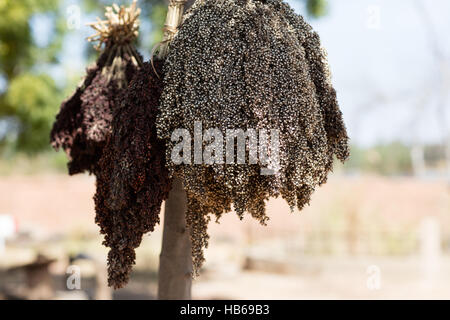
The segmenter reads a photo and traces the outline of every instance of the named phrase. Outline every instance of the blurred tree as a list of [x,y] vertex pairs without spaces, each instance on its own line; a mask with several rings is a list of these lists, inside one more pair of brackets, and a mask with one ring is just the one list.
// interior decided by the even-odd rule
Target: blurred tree
[[442,144],[445,151],[446,173],[446,179],[448,184],[450,185],[450,131],[446,116],[448,115],[447,111],[449,106],[448,99],[449,86],[448,81],[450,77],[450,59],[446,53],[445,46],[443,46],[444,41],[440,39],[439,35],[436,30],[431,16],[430,15],[424,2],[420,0],[414,2],[417,12],[420,16],[423,24],[427,33],[427,39],[429,42],[429,49],[434,58],[435,64],[433,88],[434,93],[437,98],[437,112],[436,114],[442,136]]
[[[17,123],[17,139],[14,143],[18,150],[24,150],[34,152],[40,150],[48,145],[48,132],[54,113],[59,103],[60,96],[53,80],[49,76],[36,74],[33,67],[57,62],[57,55],[61,47],[64,34],[64,28],[63,17],[58,14],[60,0],[24,0],[20,1],[8,0],[0,0],[0,76],[3,80],[4,86],[0,92],[0,119]],[[46,47],[39,47],[33,38],[30,20],[38,14],[49,16],[54,22],[54,29]]]
[[36,152],[46,148],[49,143],[48,133],[50,132],[52,123],[55,115],[55,106],[60,105],[61,95],[60,91],[56,86],[53,79],[45,74],[37,75],[26,73],[14,78],[10,83],[5,99],[6,104],[14,108],[14,115],[19,122],[20,128],[20,133],[17,138],[16,145],[19,150],[26,150],[30,152]]
[[[59,0],[24,0],[20,1],[8,0],[2,0],[0,3],[0,34],[0,69],[7,80],[11,80],[17,74],[25,71],[35,63],[36,54],[39,54],[39,58],[45,57],[38,52],[32,38],[30,23],[31,17],[36,14],[54,11],[58,6]],[[56,47],[57,41],[53,41],[46,52],[45,60],[55,60]]]
[[327,13],[328,9],[328,1],[326,0],[306,0],[306,5],[308,14],[314,17],[319,17],[323,16]]
[[410,154],[410,147],[399,142],[393,142],[386,144],[382,144],[369,148],[359,148],[356,146],[352,146],[351,151],[351,156],[348,162],[343,166],[348,170],[360,170],[363,172],[371,172],[384,175],[409,175],[413,173],[413,166]]

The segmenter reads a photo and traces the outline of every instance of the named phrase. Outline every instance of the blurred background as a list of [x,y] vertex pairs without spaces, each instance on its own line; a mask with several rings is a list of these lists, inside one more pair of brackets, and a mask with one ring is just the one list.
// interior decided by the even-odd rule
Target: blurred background
[[[352,142],[351,159],[343,166],[338,164],[328,183],[316,192],[309,207],[301,212],[291,212],[283,200],[275,199],[268,202],[269,226],[262,227],[248,216],[242,223],[232,212],[225,216],[220,224],[210,223],[211,241],[206,253],[207,261],[200,277],[193,282],[193,297],[199,299],[394,299],[450,299],[450,42],[446,41],[450,32],[450,2],[443,0],[288,0],[296,12],[302,14],[320,35],[329,56],[333,80]],[[0,0],[0,299],[154,299],[156,294],[158,259],[162,235],[161,226],[145,238],[137,253],[137,263],[131,282],[126,288],[113,292],[106,287],[106,251],[94,220],[95,177],[86,175],[70,177],[66,174],[66,158],[63,152],[56,153],[49,147],[49,132],[62,100],[72,92],[84,73],[85,67],[96,58],[96,53],[84,38],[93,33],[85,24],[104,14],[102,9],[112,1],[76,0]],[[140,0],[141,16],[140,51],[148,60],[153,45],[160,40],[167,4],[162,0]]]

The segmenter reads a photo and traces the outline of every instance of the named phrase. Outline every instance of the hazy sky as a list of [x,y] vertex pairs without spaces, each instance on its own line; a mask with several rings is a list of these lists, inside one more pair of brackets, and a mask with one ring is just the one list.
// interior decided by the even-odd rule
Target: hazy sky
[[[433,142],[443,138],[442,131],[450,126],[448,107],[450,86],[450,40],[450,0],[377,0],[330,0],[330,14],[318,20],[309,19],[315,30],[320,34],[323,45],[328,50],[333,79],[351,138],[355,142],[367,144],[398,139],[406,141]],[[428,28],[421,12],[430,18],[431,26],[436,33],[440,49],[446,61],[446,80],[447,112],[438,112],[436,102],[441,67],[434,58]],[[301,12],[302,6],[299,2],[289,0],[297,12]]]
[[[446,76],[444,80],[448,106],[450,86],[450,42],[448,38],[450,31],[450,0],[330,0],[329,15],[320,19],[307,18],[321,37],[323,46],[327,49],[334,83],[352,142],[365,145],[396,140],[427,142],[440,142],[446,128],[450,126],[449,112],[438,111],[437,105],[439,88],[442,66],[434,58],[428,28],[420,12],[425,12],[425,17],[430,16],[431,26],[437,36],[439,47],[446,61]],[[92,17],[81,14],[81,28],[69,33],[62,55],[64,67],[58,67],[51,70],[55,77],[62,78],[69,73],[75,73],[84,67],[83,54],[84,38],[92,32],[83,24],[93,19]],[[300,15],[305,12],[303,2],[296,0],[287,0]],[[44,20],[36,24],[36,29],[51,28]],[[76,4],[77,0],[68,0],[67,5]],[[148,30],[141,30],[141,35],[148,34]]]

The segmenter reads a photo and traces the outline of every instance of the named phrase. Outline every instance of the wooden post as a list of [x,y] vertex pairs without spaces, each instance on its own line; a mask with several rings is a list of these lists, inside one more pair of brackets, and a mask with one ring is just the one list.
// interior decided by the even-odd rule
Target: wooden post
[[189,231],[186,226],[185,216],[187,207],[187,197],[180,179],[175,179],[173,183],[173,187],[165,203],[164,224],[162,248],[160,256],[158,292],[158,299],[163,300],[191,300],[192,268],[191,244]]
[[[162,246],[160,257],[160,261],[158,279],[158,299],[163,300],[191,300],[192,271],[193,273],[190,233],[186,226],[187,197],[181,180],[176,178],[173,182],[173,186],[165,203],[165,207]],[[168,11],[164,28],[164,36],[163,40],[159,45],[159,58],[164,59],[168,52],[168,44],[172,39],[182,19],[183,13],[193,4],[195,0],[170,0]]]

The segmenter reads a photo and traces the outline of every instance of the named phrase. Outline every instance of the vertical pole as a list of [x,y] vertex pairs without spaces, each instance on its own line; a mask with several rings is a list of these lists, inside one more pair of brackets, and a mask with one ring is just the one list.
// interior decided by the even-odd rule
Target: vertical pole
[[[181,179],[174,179],[173,186],[165,203],[165,207],[162,246],[160,257],[160,261],[158,279],[158,299],[163,300],[190,300],[191,296],[192,274],[193,270],[190,234],[186,224],[187,197]],[[165,24],[163,41],[159,45],[159,58],[164,59],[168,52],[168,45],[174,36],[181,21],[184,10],[189,8],[193,4],[195,0],[170,0]]]
[[423,285],[427,288],[433,288],[439,278],[439,274],[441,266],[441,237],[439,221],[434,217],[426,217],[421,221],[420,228],[420,243],[422,275]]
[[163,300],[187,300],[191,299],[192,270],[191,244],[189,231],[186,226],[186,221],[185,217],[187,206],[187,197],[180,179],[175,179],[173,183],[173,187],[165,203],[164,224],[162,247],[160,258],[158,286],[158,299]]

